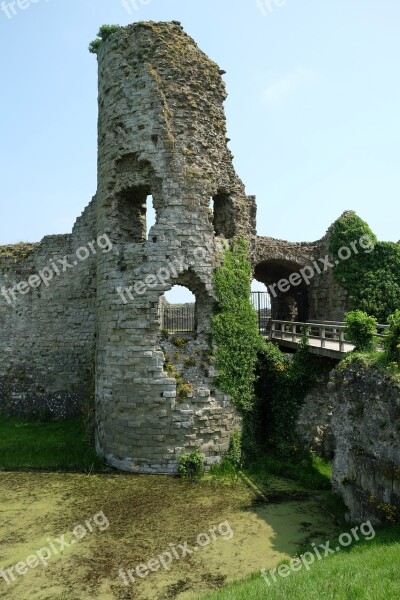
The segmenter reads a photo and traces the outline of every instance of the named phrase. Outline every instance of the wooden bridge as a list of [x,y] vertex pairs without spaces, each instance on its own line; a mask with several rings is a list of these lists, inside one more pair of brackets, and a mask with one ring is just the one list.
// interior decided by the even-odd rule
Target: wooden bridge
[[[275,320],[271,320],[268,336],[270,340],[281,346],[289,348],[296,349],[300,343],[302,336],[302,332],[306,327],[308,332],[309,350],[311,353],[339,360],[343,358],[345,354],[353,350],[355,346],[346,339],[346,324],[343,322],[314,322],[304,323]],[[384,337],[383,332],[388,326],[382,325],[378,325],[377,346],[380,347],[380,340]]]

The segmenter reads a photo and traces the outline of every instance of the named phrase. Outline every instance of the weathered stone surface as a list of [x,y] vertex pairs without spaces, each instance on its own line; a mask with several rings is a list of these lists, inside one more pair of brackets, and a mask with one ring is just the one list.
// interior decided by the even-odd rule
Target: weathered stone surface
[[[28,287],[28,292],[23,295],[17,292],[14,299],[8,294],[9,303],[4,295],[0,296],[0,410],[12,414],[22,415],[51,413],[58,417],[75,415],[83,400],[90,392],[92,380],[95,332],[96,257],[92,252],[90,257],[64,272],[61,264],[57,262],[67,256],[70,264],[76,260],[76,250],[96,238],[94,203],[93,200],[76,223],[71,235],[46,236],[40,243],[27,247],[23,245],[0,248],[0,289],[11,287],[37,275],[39,271],[49,267],[52,260],[61,273],[53,272],[53,277],[46,287],[43,280],[38,288]],[[13,399],[13,393],[20,396],[18,407]]]
[[349,518],[353,521],[364,521],[369,519],[376,524],[392,522],[387,517],[391,515],[395,521],[400,519],[400,388],[391,381],[373,369],[367,369],[360,366],[353,366],[335,371],[330,385],[333,405],[332,429],[335,440],[335,456],[333,470],[333,488],[342,496],[349,511]]
[[[47,236],[39,243],[0,247],[0,332],[0,410],[13,414],[53,414],[58,418],[75,414],[88,396],[96,394],[97,448],[114,467],[141,472],[175,472],[180,452],[199,445],[209,463],[217,461],[228,446],[231,431],[240,426],[239,417],[228,396],[214,387],[215,366],[198,364],[186,374],[192,390],[182,402],[178,397],[176,381],[164,369],[160,313],[163,295],[175,284],[186,286],[196,295],[197,337],[188,344],[188,354],[209,348],[211,319],[215,295],[212,273],[221,263],[225,241],[241,235],[250,240],[256,277],[270,285],[276,276],[296,271],[328,253],[329,235],[313,244],[294,244],[270,238],[256,238],[256,198],[248,196],[235,171],[227,141],[223,103],[227,95],[219,67],[207,57],[177,23],[138,23],[121,29],[102,42],[99,51],[98,192],[68,235]],[[309,288],[309,318],[341,320],[348,303],[345,292],[336,285],[332,270],[313,279]],[[279,295],[278,317],[293,318],[293,301],[298,297],[293,293]],[[156,212],[156,222],[147,236],[145,203],[151,194]],[[43,278],[39,286],[23,284],[45,269],[50,279]],[[113,247],[99,248],[96,241],[104,235]],[[7,290],[22,283],[22,292],[9,295]],[[76,257],[81,248],[90,250],[85,260]],[[118,290],[133,290],[123,296]],[[209,209],[213,197],[214,211]]]
[[[333,266],[338,257],[332,257],[329,249],[332,225],[320,241],[295,243],[268,237],[257,237],[256,249],[254,260],[255,278],[269,287],[272,292],[272,315],[274,319],[300,321],[343,321],[345,312],[352,308],[346,291],[337,283],[335,279]],[[282,279],[288,279],[294,273],[301,273],[302,269],[306,269],[302,282],[297,285],[291,285],[289,290],[282,293],[277,285]],[[327,266],[327,258],[331,266]]]
[[299,413],[296,425],[296,431],[305,448],[309,449],[319,455],[329,459],[333,458],[335,448],[331,422],[333,409],[332,396],[330,391],[327,386],[329,377],[328,372],[323,372],[319,378],[317,384],[309,394],[305,398]]
[[[174,284],[186,285],[196,296],[197,336],[188,346],[208,348],[210,343],[210,323],[215,299],[213,272],[222,260],[225,240],[244,235],[255,246],[255,197],[248,196],[232,165],[232,156],[227,146],[224,101],[227,95],[218,66],[207,57],[177,23],[138,23],[119,30],[100,45],[99,55],[98,187],[96,196],[70,235],[47,237],[39,245],[22,245],[0,248],[0,285],[10,288],[49,266],[50,261],[67,257],[73,266],[57,276],[7,303],[5,294],[0,310],[0,410],[9,410],[17,402],[20,413],[30,414],[41,404],[45,408],[59,401],[60,409],[72,396],[77,407],[95,386],[98,451],[114,466],[138,472],[175,472],[181,451],[199,446],[209,462],[215,462],[228,447],[230,433],[242,423],[228,397],[216,388],[210,375],[199,365],[186,374],[192,390],[182,403],[177,396],[176,381],[164,370],[159,301]],[[76,250],[106,235],[112,244],[111,251],[92,253],[85,261],[76,261]],[[146,198],[152,196],[157,222],[146,235]],[[126,304],[118,290],[132,287],[143,282],[140,291],[133,291]]]

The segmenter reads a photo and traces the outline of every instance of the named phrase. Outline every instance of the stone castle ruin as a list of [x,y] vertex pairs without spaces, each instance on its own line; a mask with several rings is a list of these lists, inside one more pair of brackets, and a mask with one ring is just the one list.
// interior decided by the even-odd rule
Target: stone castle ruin
[[[292,243],[256,235],[256,198],[248,195],[234,169],[228,143],[223,103],[227,97],[222,72],[197,46],[178,23],[137,23],[118,30],[99,45],[98,189],[95,196],[76,223],[71,234],[47,236],[39,243],[0,247],[0,409],[11,414],[26,414],[40,409],[64,417],[75,413],[92,394],[96,404],[96,440],[98,452],[117,468],[142,473],[175,473],[181,452],[198,446],[209,463],[217,461],[228,447],[231,434],[240,424],[240,419],[228,396],[216,388],[214,367],[205,360],[211,344],[211,316],[216,299],[212,273],[222,262],[224,245],[238,236],[250,239],[255,278],[268,285],[328,254],[329,234],[317,243]],[[342,320],[348,302],[346,292],[337,285],[331,271],[300,287],[285,293],[278,291],[273,303],[276,318]],[[159,303],[175,284],[187,287],[196,296],[196,334],[186,341],[185,353],[193,357],[182,385],[165,365],[174,351],[170,341],[163,340]],[[151,196],[157,220],[147,236],[146,204]],[[125,297],[120,290],[130,290]]]

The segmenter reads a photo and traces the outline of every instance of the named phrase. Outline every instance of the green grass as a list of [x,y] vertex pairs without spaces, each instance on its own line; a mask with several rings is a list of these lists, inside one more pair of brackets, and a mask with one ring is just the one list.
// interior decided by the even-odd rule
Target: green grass
[[251,477],[257,479],[267,477],[271,474],[280,476],[297,481],[303,486],[309,489],[320,490],[326,490],[331,489],[332,463],[328,461],[313,455],[296,462],[272,454],[266,456],[258,463],[247,470],[247,474]]
[[[338,600],[398,600],[400,593],[399,565],[400,559],[400,526],[389,530],[378,531],[374,539],[369,541],[361,539],[348,549],[315,562],[308,572],[304,567],[298,572],[291,572],[287,578],[277,576],[277,582],[268,586],[260,574],[256,574],[250,579],[223,588],[204,597],[203,600],[263,600],[267,598],[271,600],[318,600],[322,598]],[[350,531],[352,527],[348,526],[343,531]],[[330,546],[336,548],[335,542]]]
[[28,421],[23,419],[11,418],[0,415],[0,470],[7,471],[21,469],[30,469],[52,471],[72,471],[85,472],[103,470],[102,462],[96,455],[94,448],[89,445],[86,440],[86,432],[82,420],[78,419],[59,422],[50,422]]

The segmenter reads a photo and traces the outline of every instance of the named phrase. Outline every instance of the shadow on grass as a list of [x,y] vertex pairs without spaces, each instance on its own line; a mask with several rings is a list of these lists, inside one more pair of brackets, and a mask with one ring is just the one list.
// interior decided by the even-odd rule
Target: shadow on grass
[[94,447],[88,444],[85,426],[82,419],[77,419],[55,422],[47,421],[43,422],[7,417],[0,414],[0,470],[5,471],[28,470],[38,470],[50,472],[59,471],[86,472],[102,472],[107,470],[103,462],[96,454]]

